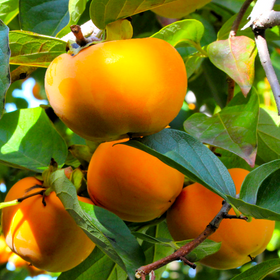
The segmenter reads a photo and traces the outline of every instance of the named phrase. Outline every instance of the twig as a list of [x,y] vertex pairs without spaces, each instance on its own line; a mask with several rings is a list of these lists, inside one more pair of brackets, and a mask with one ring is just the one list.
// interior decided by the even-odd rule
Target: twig
[[145,277],[143,278],[143,275],[147,275],[153,271],[173,261],[182,259],[183,258],[200,244],[212,234],[216,231],[224,217],[224,215],[228,213],[231,208],[230,204],[226,202],[224,202],[222,207],[218,214],[215,217],[207,226],[205,230],[196,238],[182,247],[172,254],[162,259],[148,265],[140,267],[136,272],[136,276],[137,278],[145,279]]
[[239,27],[243,17],[250,5],[253,0],[246,0],[243,4],[239,11],[235,20],[233,24],[232,25],[231,30],[229,36],[229,37],[233,37],[236,36],[237,31]]
[[254,26],[257,22],[260,23],[259,19],[264,15],[272,11],[273,8],[276,1],[277,0],[258,0],[255,5],[251,13],[248,18],[249,20],[250,18],[249,22],[241,29],[243,30],[249,27],[257,28],[257,26],[254,27]]
[[267,78],[269,82],[275,99],[278,112],[278,115],[280,115],[280,86],[274,69],[272,65],[265,36],[265,29],[255,29],[254,31],[256,44],[257,46],[258,52],[260,59],[262,65],[266,74]]

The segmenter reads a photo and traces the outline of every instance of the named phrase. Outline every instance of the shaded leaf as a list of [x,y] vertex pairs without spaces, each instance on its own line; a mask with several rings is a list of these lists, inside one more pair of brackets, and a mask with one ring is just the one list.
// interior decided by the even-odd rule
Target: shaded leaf
[[192,19],[188,19],[184,20],[178,21],[167,26],[163,28],[152,36],[151,37],[159,38],[168,42],[172,45],[175,46],[179,44],[180,43],[185,43],[201,50],[200,43],[201,40],[204,32],[204,27],[202,23],[200,21]]
[[261,219],[280,220],[280,203],[279,199],[280,191],[279,185],[280,175],[280,160],[275,160],[268,163],[262,165],[250,172],[246,177],[242,185],[240,193],[240,199],[237,199],[229,197],[228,198],[231,203],[244,214],[253,217],[257,219]]
[[232,280],[260,280],[272,273],[280,270],[280,259],[272,259],[265,261],[253,267],[238,275],[231,279]]
[[51,179],[53,187],[57,195],[62,202],[65,208],[74,219],[78,225],[82,228],[89,237],[99,248],[128,273],[130,279],[134,279],[135,270],[144,263],[144,255],[142,250],[135,238],[122,220],[114,214],[100,207],[78,201],[75,187],[66,177],[63,170],[59,170],[51,175]]
[[0,69],[0,119],[2,116],[4,108],[6,91],[7,91],[10,85],[10,77],[9,62],[10,56],[9,41],[8,36],[9,30],[7,26],[0,20],[0,62],[1,60]]
[[213,106],[219,105],[221,108],[225,107],[227,99],[227,95],[226,93],[228,88],[228,84],[226,80],[228,76],[222,71],[213,65],[208,58],[204,58],[204,59],[199,70],[200,74],[194,80],[190,79],[188,85],[188,89],[194,92],[196,97],[196,104],[199,109],[203,105],[207,105],[207,108],[213,104]]
[[69,19],[68,4],[69,0],[21,0],[19,7],[21,21],[23,30],[30,31],[41,34],[47,35],[54,36],[69,23]]
[[259,106],[258,95],[253,89],[250,94],[246,98],[240,93],[235,96],[227,106],[218,113],[211,117],[206,116],[205,114],[199,113],[194,114],[184,122],[184,126],[185,130],[200,141],[229,151],[239,156],[248,162],[249,166],[254,166],[257,150],[257,128],[259,113]]
[[66,52],[66,42],[59,39],[23,31],[11,31],[9,35],[10,37],[10,42],[11,56],[10,63],[12,64],[33,66],[42,67],[47,67],[54,58]]
[[58,133],[53,126],[45,112],[42,108],[38,107],[37,108],[27,109],[23,109],[9,113],[5,113],[0,121],[0,162],[13,167],[31,170],[37,172],[43,172],[43,170],[47,168],[52,158],[60,165],[64,164],[67,154],[67,147],[62,137]]
[[200,142],[185,132],[171,129],[165,129],[157,133],[140,139],[125,142],[124,144],[140,149],[150,154],[155,156],[165,163],[177,169],[191,179],[203,185],[225,199],[227,195],[235,196],[235,187],[231,177],[226,168],[216,156],[206,147]]
[[85,10],[86,9],[86,5],[89,0],[69,0],[68,8],[69,16],[69,21],[68,23],[56,36],[61,38],[70,32],[70,26],[73,25],[77,24],[82,14]]
[[113,261],[97,247],[96,247],[86,260],[76,267],[68,271],[61,273],[57,280],[85,280],[89,279],[94,280],[123,280],[127,279],[127,275],[123,269],[122,269]]
[[0,17],[1,19],[6,25],[10,23],[13,18],[18,14],[19,10],[19,1],[17,0],[0,0]]
[[258,151],[257,155],[259,159],[260,159],[264,162],[268,162],[280,158],[280,128],[275,122],[272,118],[264,109],[260,109],[260,115],[257,134],[258,134]]
[[222,40],[214,42],[209,45],[207,49],[208,54],[211,61],[214,65],[226,73],[240,86],[242,93],[246,96],[250,90],[253,83],[255,70],[254,69],[254,63],[257,52],[255,41],[245,36],[238,36],[236,37],[232,37],[226,40]]
[[119,19],[123,19],[156,7],[161,4],[168,3],[175,0],[147,0],[149,1],[141,0],[92,0],[90,7],[90,16],[94,24],[100,29],[105,29],[106,25]]

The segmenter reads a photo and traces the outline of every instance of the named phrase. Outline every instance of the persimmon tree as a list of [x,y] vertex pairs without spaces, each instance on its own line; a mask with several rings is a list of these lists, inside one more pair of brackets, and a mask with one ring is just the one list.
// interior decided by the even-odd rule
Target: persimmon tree
[[[155,14],[151,10],[177,0],[125,0],[58,1],[30,0],[0,0],[0,180],[5,189],[0,189],[0,209],[21,203],[22,197],[8,205],[4,200],[9,189],[22,178],[34,176],[39,180],[47,177],[48,186],[54,192],[77,224],[96,245],[89,257],[71,270],[56,274],[59,280],[68,279],[124,280],[129,279],[168,279],[167,265],[174,261],[185,264],[187,269],[181,269],[181,274],[197,267],[195,279],[233,279],[237,280],[248,279],[279,278],[280,261],[277,254],[280,238],[277,234],[280,220],[280,127],[280,90],[279,86],[280,64],[279,7],[276,0],[213,0],[191,13],[175,19],[165,18]],[[63,113],[59,118],[47,99],[44,80],[47,67],[61,55],[78,56],[83,49],[110,41],[125,40],[149,37],[157,38],[166,41],[178,51],[185,65],[188,82],[185,99],[176,118],[160,131],[146,136],[127,134],[129,140],[116,145],[126,145],[142,150],[185,175],[184,188],[194,183],[201,185],[222,198],[223,203],[210,220],[203,220],[197,205],[196,221],[205,223],[205,229],[192,240],[174,241],[168,230],[165,213],[153,220],[141,222],[127,222],[102,207],[78,201],[77,194],[89,197],[87,190],[87,170],[92,157],[100,143],[82,137],[71,131],[63,121]],[[204,266],[198,261],[219,251],[222,244],[206,239],[219,230],[219,226],[225,218],[234,225],[235,221],[248,223],[253,219],[262,219],[276,221],[276,229],[270,244],[271,251],[266,251],[259,257],[238,268],[226,272]],[[74,80],[70,88],[78,87],[82,76],[83,83],[90,79],[92,88],[100,83],[117,83],[109,72],[105,80],[95,79],[95,74],[90,71],[74,72],[69,74]],[[14,94],[32,79],[36,82],[32,93],[48,104],[30,108],[27,93]],[[230,168],[241,168],[249,171],[238,194],[229,172]],[[0,278],[22,279],[22,271],[8,272],[5,267],[7,259],[0,267]],[[113,99],[108,99],[108,108],[102,119],[120,105]],[[77,96],[70,95],[74,102],[66,106],[79,106],[81,98],[77,89]],[[139,110],[138,119],[147,118],[144,110]],[[159,111],[162,116],[157,116],[158,121],[164,118],[164,111]],[[120,117],[114,124],[122,126]],[[125,104],[135,109],[138,104]],[[8,109],[11,103],[16,108],[12,111]],[[150,75],[143,75],[143,84]],[[68,177],[65,168],[72,169]],[[159,67],[170,67],[169,62]],[[134,86],[140,91],[140,83]],[[62,85],[57,83],[58,92]],[[45,190],[38,195],[46,195]],[[178,84],[177,76],[173,83]],[[82,84],[84,93],[87,87]],[[150,66],[147,62],[147,72]],[[45,242],[52,236],[47,236]]]

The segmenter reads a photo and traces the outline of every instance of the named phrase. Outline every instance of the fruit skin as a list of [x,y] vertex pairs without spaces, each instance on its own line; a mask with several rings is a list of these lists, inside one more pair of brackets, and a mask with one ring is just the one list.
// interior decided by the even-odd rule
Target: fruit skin
[[0,238],[0,265],[5,264],[8,260],[10,256],[12,253],[11,249],[7,246],[5,239],[3,235],[1,235]]
[[[91,252],[95,245],[75,222],[65,209],[59,199],[53,191],[50,195],[45,197],[46,206],[43,205],[41,195],[37,195],[26,199],[16,206],[7,207],[2,210],[2,228],[6,242],[11,249],[22,258],[36,267],[51,272],[60,272],[68,270],[76,266],[86,258]],[[25,195],[26,190],[35,185],[41,185],[41,182],[32,177],[27,177],[17,182],[9,191],[4,201],[10,201],[21,197]],[[27,193],[31,194],[38,191],[38,188]]]
[[[220,250],[216,253],[207,257],[200,261],[201,263],[216,269],[230,269],[238,267],[250,261],[250,256],[255,257],[264,251],[272,236],[275,224],[274,221],[254,219],[250,222],[246,222],[243,220],[236,220],[224,219],[215,233],[208,238],[217,242],[222,242]],[[183,190],[171,208],[167,211],[167,224],[170,232],[174,240],[183,240],[196,238],[205,229],[207,225],[221,209],[223,199],[198,183],[195,183],[183,189]],[[249,172],[243,169],[235,168],[229,170],[236,187],[237,193],[240,192],[241,185],[244,179]],[[234,215],[232,208],[229,213]]]
[[68,127],[87,140],[99,142],[116,140],[126,138],[130,135],[148,135],[162,130],[174,119],[181,109],[187,89],[187,77],[184,62],[175,48],[163,40],[155,38],[141,38],[106,42],[97,44],[84,49],[74,57],[69,54],[63,54],[53,60],[47,70],[45,78],[45,87],[48,99],[55,112]]
[[210,0],[200,0],[196,1],[190,0],[178,0],[173,2],[165,4],[156,8],[150,10],[152,11],[158,15],[167,18],[174,18],[179,19],[189,14],[202,7],[208,3],[212,1]]
[[101,206],[117,215],[123,220],[135,222],[145,222],[156,218],[163,214],[172,204],[183,188],[184,175],[175,169],[168,166],[155,157],[138,149],[121,144],[113,145],[117,142],[107,142],[100,145],[94,153],[90,162],[88,169],[88,192],[95,205]]

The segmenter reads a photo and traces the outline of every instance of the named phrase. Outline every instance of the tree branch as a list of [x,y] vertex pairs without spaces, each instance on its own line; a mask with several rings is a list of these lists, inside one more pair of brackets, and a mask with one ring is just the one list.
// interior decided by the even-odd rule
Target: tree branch
[[266,14],[272,11],[273,8],[276,1],[277,0],[258,0],[255,5],[251,13],[248,18],[249,20],[250,18],[249,22],[241,29],[243,30],[249,27],[253,27],[255,23],[257,23],[261,17],[261,16]]
[[155,262],[145,266],[140,267],[136,272],[136,278],[141,278],[142,280],[144,279],[146,278],[144,277],[153,271],[169,263],[176,260],[182,260],[184,261],[186,255],[192,251],[193,250],[206,239],[217,230],[221,222],[226,216],[231,208],[230,204],[226,202],[224,202],[222,207],[218,214],[214,217],[214,219],[210,222],[202,233],[196,238],[182,247],[172,254]]
[[255,38],[256,43],[261,63],[265,71],[266,75],[271,87],[275,99],[278,112],[278,115],[280,115],[280,86],[275,72],[271,62],[270,55],[268,49],[267,43],[265,37],[265,29],[257,29],[259,30],[254,30]]

